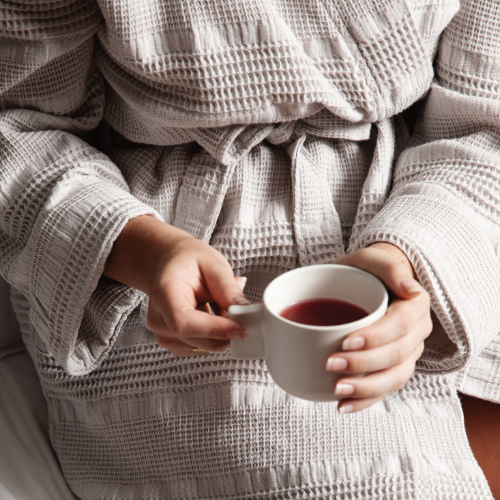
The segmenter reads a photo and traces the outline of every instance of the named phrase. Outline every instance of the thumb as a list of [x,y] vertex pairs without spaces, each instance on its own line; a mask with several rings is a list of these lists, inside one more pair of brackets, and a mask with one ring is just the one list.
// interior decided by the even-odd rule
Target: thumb
[[333,263],[347,265],[361,269],[372,274],[381,280],[393,294],[400,298],[406,299],[410,299],[415,297],[424,290],[416,279],[416,275],[410,262],[405,253],[397,247],[393,245],[385,243],[377,243],[368,247],[346,255],[334,261]]
[[376,266],[377,273],[370,271],[382,280],[390,290],[397,296],[404,299],[409,299],[414,297],[425,290],[416,279],[416,274],[411,263],[405,253],[400,249],[392,244],[382,243],[378,243],[371,246],[366,250],[377,251],[377,260],[380,262]]

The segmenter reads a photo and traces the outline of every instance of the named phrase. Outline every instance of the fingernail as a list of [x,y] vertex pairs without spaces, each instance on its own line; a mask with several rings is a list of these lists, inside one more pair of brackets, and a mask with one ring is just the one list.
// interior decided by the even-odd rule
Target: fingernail
[[211,352],[201,349],[193,349],[193,353],[195,353],[197,355],[202,355],[204,356],[212,354]]
[[333,357],[335,358],[329,358],[327,362],[326,369],[327,371],[331,371],[333,372],[345,370],[347,368],[348,364],[346,359],[337,357]]
[[356,350],[362,348],[365,344],[365,339],[362,337],[354,337],[352,338],[348,338],[343,341],[342,346],[342,350],[346,351],[349,350]]
[[353,409],[353,405],[351,405],[347,404],[342,406],[338,408],[339,413],[344,414],[352,412],[354,408]]
[[247,281],[247,277],[241,277],[240,283],[239,284],[239,288],[243,291],[246,285]]
[[241,296],[236,296],[234,297],[233,298],[233,303],[237,304],[238,305],[249,305],[251,304],[248,300]]
[[227,337],[231,340],[241,340],[245,339],[245,332],[240,330],[232,330],[227,332]]
[[422,291],[422,288],[420,284],[416,281],[412,279],[405,279],[400,282],[401,287],[408,293],[418,293]]
[[350,395],[354,393],[355,389],[353,385],[345,383],[337,383],[334,393],[336,395]]

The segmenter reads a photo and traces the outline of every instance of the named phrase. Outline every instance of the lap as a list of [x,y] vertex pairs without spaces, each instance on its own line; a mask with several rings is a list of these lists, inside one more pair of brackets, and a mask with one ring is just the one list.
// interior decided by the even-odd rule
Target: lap
[[[48,434],[47,409],[35,369],[27,352],[22,352],[0,360],[0,440],[4,454],[0,454],[0,496],[8,500],[76,500],[63,478],[60,468],[51,446]],[[500,479],[497,473],[500,467],[500,406],[492,403],[467,396],[461,395],[467,433],[473,453],[485,473],[495,498],[500,498]]]

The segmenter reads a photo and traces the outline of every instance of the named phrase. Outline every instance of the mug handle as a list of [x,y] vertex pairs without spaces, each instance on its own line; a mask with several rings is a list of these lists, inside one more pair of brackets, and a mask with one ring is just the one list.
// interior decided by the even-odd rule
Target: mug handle
[[228,311],[229,317],[237,322],[245,328],[246,336],[245,340],[231,340],[231,357],[234,359],[265,359],[265,344],[264,313],[264,304],[244,305],[246,306],[234,305],[230,306]]

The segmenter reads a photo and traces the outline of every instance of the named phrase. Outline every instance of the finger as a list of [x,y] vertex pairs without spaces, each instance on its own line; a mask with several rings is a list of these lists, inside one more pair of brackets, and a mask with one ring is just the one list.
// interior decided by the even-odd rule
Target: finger
[[172,336],[166,336],[159,334],[155,334],[155,340],[157,344],[169,350],[172,350],[172,348],[195,349],[210,352],[218,352],[230,347],[230,342],[223,340],[191,338],[187,338],[182,340]]
[[169,351],[174,355],[178,357],[187,357],[197,355],[194,351],[194,347],[183,342],[178,341],[174,339],[167,339],[155,333],[154,336],[155,341],[160,347],[164,348]]
[[212,258],[207,262],[200,263],[200,267],[202,272],[207,289],[215,302],[223,309],[228,310],[229,306],[234,304],[241,305],[249,305],[250,303],[245,297],[242,290],[247,281],[243,278],[239,277],[240,279],[236,280],[231,269],[228,262],[220,254],[220,258]]
[[410,300],[395,299],[389,306],[387,310],[386,315],[371,325],[351,333],[343,340],[342,347],[343,351],[365,350],[375,348],[395,341],[404,336],[408,335],[419,322],[423,322],[423,328],[422,333],[428,335],[432,330],[433,325],[431,320],[429,303],[427,294],[421,294]]
[[385,251],[375,245],[371,247],[354,252],[343,257],[335,261],[335,263],[350,265],[366,271],[376,276],[398,297],[406,299],[412,298],[416,295],[424,291],[423,287],[414,279],[412,270],[410,266],[405,265]]
[[[179,336],[169,328],[160,310],[150,303],[147,316],[147,326],[154,334],[158,344],[170,350],[165,343],[170,339],[174,339]],[[219,350],[228,346],[228,342],[227,335],[222,334],[223,338],[216,341],[217,343],[212,345],[208,342],[215,339],[196,339],[183,338],[181,343],[187,343],[191,347],[197,347],[205,349],[212,347],[214,351]],[[213,317],[205,312],[200,312],[200,314],[204,314],[208,318]],[[224,347],[219,346],[219,342],[223,342]]]
[[168,350],[178,357],[182,357],[194,355],[202,355],[205,353],[214,353],[226,349],[230,346],[229,342],[206,339],[186,339],[184,341],[171,337],[167,337],[155,333],[154,336],[156,343],[160,346]]
[[230,342],[226,341],[219,340],[205,339],[196,339],[186,339],[187,341],[186,343],[192,346],[196,350],[208,352],[212,353],[221,351],[230,348]]
[[207,351],[216,352],[225,349],[229,347],[229,342],[225,340],[186,338],[181,340],[173,333],[169,329],[165,323],[161,314],[156,308],[150,306],[148,312],[147,323],[149,328],[153,331],[155,340],[158,345],[165,348],[179,356],[191,355],[188,353],[194,349],[201,349]]
[[[339,413],[350,413],[359,411],[373,405],[384,398],[390,391],[375,396],[357,399],[351,396],[349,399],[344,399],[339,402],[338,409]],[[413,360],[413,367],[411,372],[406,381],[410,378],[413,373],[416,360],[418,359],[423,351],[423,342],[420,350],[419,348]],[[361,379],[367,377],[362,377],[355,380],[348,380],[353,385]],[[341,379],[337,383],[346,383],[347,379]]]
[[229,341],[236,339],[240,340],[244,338],[244,330],[238,323],[231,319],[205,313],[196,309],[196,302],[193,303],[194,292],[191,288],[182,285],[166,283],[161,295],[154,304],[150,304],[150,309],[148,313],[148,325],[151,330],[160,333],[164,330],[182,339],[190,337],[201,338],[210,338]]
[[375,398],[359,399],[361,400],[351,399],[342,400],[338,405],[338,410],[340,414],[352,413],[360,411],[369,407],[373,405],[384,398],[386,394],[385,394]]
[[177,310],[171,314],[171,321],[168,325],[169,330],[177,337],[184,341],[188,338],[204,339],[208,340],[212,339],[229,341],[230,340],[243,340],[245,337],[244,330],[238,323],[231,319],[220,316],[212,315],[207,315],[206,313],[196,310]]
[[[215,314],[226,318],[229,318],[229,314],[227,310],[226,309],[222,309],[216,302],[211,302],[211,304],[210,305]],[[247,278],[245,277],[236,276],[234,279],[242,291],[244,291],[247,282]]]
[[165,327],[175,336],[183,340],[186,338],[206,338],[224,340],[240,340],[245,339],[244,330],[238,323],[231,319],[214,315],[210,315],[192,308],[186,303],[181,294],[176,294],[173,289],[171,292],[166,292],[166,298],[170,308],[165,307],[161,308],[162,315],[165,321]]
[[166,349],[176,356],[181,357],[205,355],[220,351],[229,347],[229,343],[222,341],[203,342],[198,342],[195,340],[191,343],[183,342],[177,339],[164,337],[154,333],[155,342],[160,346]]
[[413,330],[405,336],[395,341],[373,349],[366,350],[335,353],[328,357],[326,370],[337,373],[364,373],[382,370],[404,363],[415,351],[426,336],[427,332],[424,324],[423,326],[420,321]]
[[338,396],[359,399],[368,399],[377,398],[391,392],[401,389],[406,382],[410,379],[414,372],[415,368],[415,363],[423,351],[424,346],[423,341],[419,347],[404,363],[395,367],[370,374],[363,377],[348,377],[339,379],[335,385],[334,394]]

